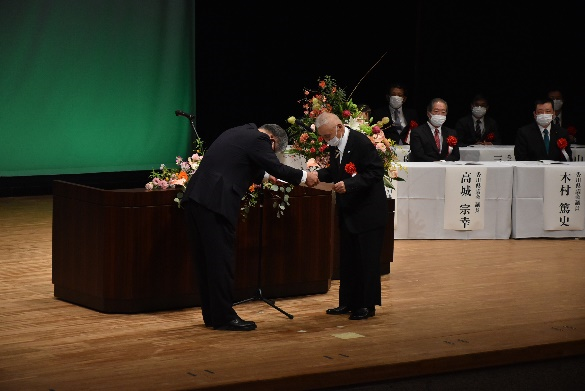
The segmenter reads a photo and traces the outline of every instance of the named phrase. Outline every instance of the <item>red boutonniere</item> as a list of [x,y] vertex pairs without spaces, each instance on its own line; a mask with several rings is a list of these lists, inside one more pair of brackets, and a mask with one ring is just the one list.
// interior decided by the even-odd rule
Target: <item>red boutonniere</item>
[[566,139],[564,138],[559,138],[557,141],[557,145],[558,147],[561,151],[566,161],[570,161],[568,154],[565,149],[568,145],[568,143]]
[[356,175],[357,173],[356,167],[354,163],[351,162],[345,165],[345,171],[352,176],[352,177]]
[[447,142],[450,147],[455,147],[457,144],[457,138],[454,136],[448,136],[447,138]]
[[569,135],[574,136],[575,136],[577,131],[575,126],[571,125],[567,127],[567,132],[568,130]]
[[494,140],[495,139],[495,135],[492,131],[491,133],[487,134],[486,139],[486,141],[490,141],[490,142]]
[[416,121],[412,120],[411,120],[409,124],[409,128],[412,129],[416,128],[417,126],[418,128],[418,123]]

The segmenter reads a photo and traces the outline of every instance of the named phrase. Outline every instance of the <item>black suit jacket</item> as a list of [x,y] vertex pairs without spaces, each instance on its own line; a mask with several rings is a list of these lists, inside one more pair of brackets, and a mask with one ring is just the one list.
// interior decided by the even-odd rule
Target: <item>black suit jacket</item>
[[[388,205],[383,179],[385,173],[383,162],[371,140],[364,133],[346,128],[346,132],[349,132],[347,141],[341,163],[335,155],[338,151],[337,148],[330,148],[330,167],[318,170],[319,181],[334,183],[344,181],[347,192],[343,194],[335,193],[338,211],[348,230],[352,233],[361,233],[385,226],[387,221]],[[356,167],[357,174],[353,177],[345,171],[345,166],[352,161]]]
[[476,119],[471,113],[458,120],[455,126],[455,129],[457,133],[458,141],[458,146],[466,146],[475,144],[480,141],[487,141],[488,135],[493,132],[495,138],[489,142],[495,145],[501,145],[502,141],[498,126],[496,122],[492,117],[484,116],[482,120],[484,123],[484,131],[481,137],[477,137],[475,130],[475,125]]
[[409,161],[416,162],[429,162],[443,160],[452,161],[456,161],[460,160],[460,154],[458,145],[454,146],[450,154],[448,154],[448,145],[447,138],[450,136],[458,137],[456,131],[443,125],[441,129],[442,136],[441,153],[437,148],[432,130],[428,122],[425,123],[412,130],[410,138],[410,150]]
[[532,123],[520,128],[517,132],[514,150],[515,160],[520,161],[533,161],[544,160],[567,161],[556,143],[560,138],[564,138],[568,144],[565,150],[569,157],[568,161],[571,161],[572,157],[568,135],[568,131],[560,126],[551,124],[549,151],[547,155],[542,134],[539,127],[534,120]]
[[205,153],[200,165],[189,181],[182,202],[193,200],[214,212],[223,216],[235,227],[237,223],[242,198],[252,183],[261,183],[265,172],[287,182],[298,185],[302,178],[302,171],[288,166],[281,163],[272,149],[271,141],[268,135],[259,131],[255,124],[251,123],[226,130],[214,141]]
[[[403,144],[409,144],[407,139],[411,129],[410,125],[412,120],[416,122],[418,127],[418,118],[416,110],[408,108],[403,106],[402,109],[404,117],[405,117],[406,125],[400,134],[398,132],[396,126],[388,126],[384,128],[385,138],[393,140],[395,144],[399,144],[399,141],[402,140]],[[372,118],[374,119],[374,123],[381,120],[384,117],[388,117],[391,125],[393,122],[393,112],[390,111],[390,107],[387,105],[377,109],[372,112]]]

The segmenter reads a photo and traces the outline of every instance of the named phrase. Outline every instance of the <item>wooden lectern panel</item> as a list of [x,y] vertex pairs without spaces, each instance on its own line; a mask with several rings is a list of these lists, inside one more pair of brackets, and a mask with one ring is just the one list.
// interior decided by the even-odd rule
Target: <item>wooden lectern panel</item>
[[[131,313],[199,306],[198,286],[182,210],[173,202],[178,190],[155,190],[135,189],[105,190],[54,180],[53,193],[53,266],[52,275],[55,297],[105,313]],[[264,296],[272,298],[328,292],[331,280],[331,197],[329,193],[298,186],[291,193],[290,204],[282,218],[277,218],[270,199],[266,197],[264,208],[253,208],[246,222],[240,221],[237,226],[235,301],[255,296],[258,288],[263,288]],[[302,237],[323,224],[322,231],[311,252],[304,252],[301,244],[306,245]],[[260,233],[260,217],[263,227]]]

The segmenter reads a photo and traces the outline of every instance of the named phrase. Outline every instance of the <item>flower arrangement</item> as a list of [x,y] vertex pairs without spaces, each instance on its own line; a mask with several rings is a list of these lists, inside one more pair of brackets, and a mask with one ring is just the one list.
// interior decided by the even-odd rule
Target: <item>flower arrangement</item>
[[[250,208],[257,206],[258,202],[260,202],[260,195],[263,190],[272,191],[276,199],[273,203],[273,208],[277,209],[277,219],[284,215],[283,214],[287,206],[290,206],[289,199],[289,194],[294,187],[291,183],[285,183],[273,184],[269,182],[263,182],[263,185],[252,184],[243,198],[243,204],[241,207],[241,213],[243,221],[246,220],[250,210]],[[280,192],[283,195],[279,195]]]
[[[151,180],[145,186],[145,190],[168,189],[180,189],[174,200],[180,208],[180,203],[188,182],[199,166],[204,156],[204,150],[202,140],[198,138],[195,142],[194,154],[185,161],[178,155],[175,161],[178,167],[174,168],[170,168],[163,164],[160,167],[160,171],[153,171],[150,176]],[[264,189],[272,191],[277,199],[273,204],[273,208],[277,209],[277,218],[280,218],[289,204],[289,194],[295,186],[288,183],[279,185],[268,182],[264,182],[262,185]],[[261,185],[254,184],[249,187],[247,192],[242,199],[241,214],[243,221],[245,221],[251,208],[257,206],[259,198]]]
[[[329,166],[329,151],[327,143],[317,134],[314,124],[316,117],[323,112],[331,112],[335,114],[349,127],[367,135],[375,146],[383,161],[385,170],[384,183],[386,187],[394,189],[393,182],[405,180],[398,175],[398,169],[406,169],[397,161],[396,146],[394,142],[385,138],[383,131],[383,127],[389,124],[390,120],[386,116],[374,124],[372,119],[365,121],[360,107],[347,97],[345,91],[337,85],[337,81],[330,76],[318,77],[318,88],[314,90],[303,88],[304,97],[299,101],[303,109],[303,116],[298,119],[292,116],[287,119],[289,125],[287,132],[294,143],[285,153],[301,155],[306,158],[308,169],[322,168]],[[415,121],[414,127],[418,126]]]

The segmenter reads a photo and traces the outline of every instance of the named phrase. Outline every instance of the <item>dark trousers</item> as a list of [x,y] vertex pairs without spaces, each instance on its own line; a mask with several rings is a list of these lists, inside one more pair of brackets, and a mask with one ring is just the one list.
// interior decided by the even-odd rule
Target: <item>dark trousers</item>
[[339,227],[340,231],[340,266],[339,273],[340,277],[339,300],[339,306],[347,306],[352,309],[365,308],[373,308],[377,305],[381,305],[381,282],[380,259],[385,231],[384,227],[357,234],[349,232],[343,221],[343,217],[340,215]]
[[233,291],[235,272],[235,257],[234,253],[235,239],[235,227],[222,216],[193,201],[189,201],[182,204],[185,211],[186,222],[192,247],[192,254],[198,276],[202,315],[206,326],[219,327],[238,317],[233,307]]

